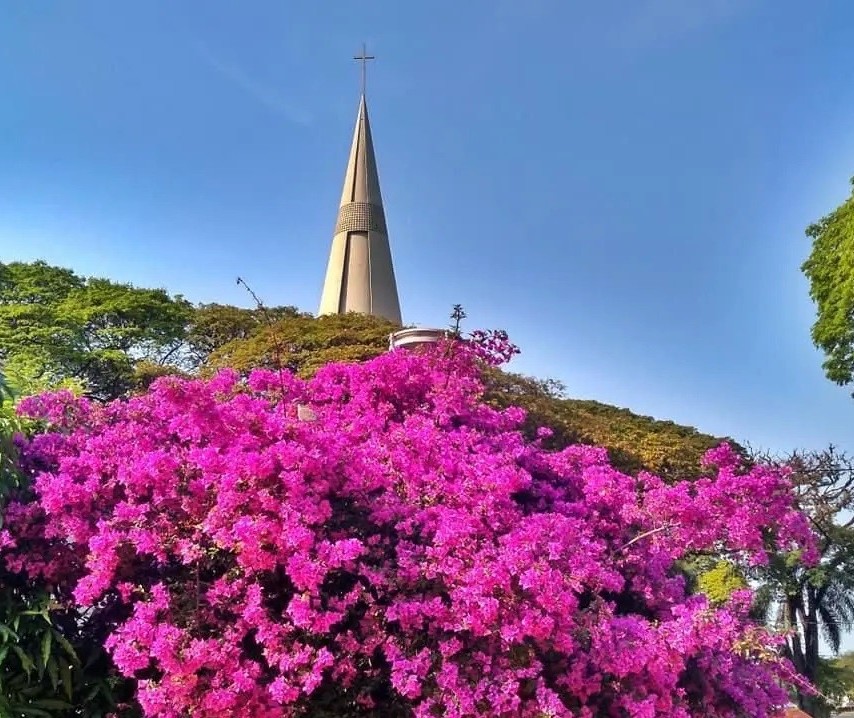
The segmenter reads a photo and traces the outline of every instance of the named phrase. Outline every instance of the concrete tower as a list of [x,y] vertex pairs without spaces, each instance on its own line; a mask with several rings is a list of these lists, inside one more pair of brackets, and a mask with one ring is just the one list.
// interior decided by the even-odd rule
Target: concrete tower
[[319,315],[354,312],[385,317],[397,324],[401,324],[401,314],[381,194],[364,89],[364,62],[371,58],[363,53],[355,58],[363,61],[363,86],[353,140],[346,171],[344,185],[322,293]]

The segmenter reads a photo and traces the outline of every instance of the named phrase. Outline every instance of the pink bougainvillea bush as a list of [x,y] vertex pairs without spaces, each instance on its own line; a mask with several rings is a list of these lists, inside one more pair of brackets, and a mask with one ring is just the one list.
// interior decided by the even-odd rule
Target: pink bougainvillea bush
[[[787,665],[777,657],[776,639],[748,620],[749,594],[738,592],[727,606],[713,607],[700,595],[689,595],[675,563],[692,552],[729,552],[759,563],[773,550],[812,552],[808,526],[794,507],[785,474],[765,467],[742,472],[727,446],[708,454],[709,478],[667,485],[653,475],[626,476],[610,466],[604,449],[578,446],[553,454],[521,436],[521,410],[498,411],[481,402],[480,362],[505,350],[488,336],[479,353],[455,344],[419,354],[393,352],[361,365],[329,365],[308,382],[286,373],[259,371],[244,379],[227,371],[208,381],[163,378],[146,395],[100,407],[61,393],[27,400],[21,408],[48,427],[24,446],[25,464],[34,477],[36,503],[10,505],[0,542],[7,567],[47,582],[85,610],[105,615],[106,647],[120,673],[136,680],[143,713],[151,717],[427,716],[736,717],[764,718],[786,702]],[[298,421],[297,404],[310,406],[317,420]]]

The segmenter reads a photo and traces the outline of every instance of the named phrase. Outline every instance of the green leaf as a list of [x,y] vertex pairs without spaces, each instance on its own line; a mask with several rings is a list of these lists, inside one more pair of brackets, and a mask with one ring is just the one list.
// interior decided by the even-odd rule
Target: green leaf
[[69,641],[61,633],[54,631],[53,635],[65,652],[68,657],[75,666],[80,666],[80,660],[75,650]]
[[18,645],[12,645],[13,650],[19,658],[23,668],[27,675],[28,680],[31,672],[35,668],[35,664],[29,655]]
[[74,688],[70,666],[67,662],[63,661],[59,666],[60,675],[66,697],[70,700],[72,700]]
[[43,636],[41,644],[41,665],[42,669],[47,666],[48,659],[50,655],[52,644],[52,634],[49,630]]
[[24,263],[0,264],[0,355],[9,358],[3,369],[24,384],[28,394],[62,386],[78,390],[85,387],[91,394],[103,399],[115,398],[135,388],[134,367],[142,360],[156,361],[185,338],[194,307],[181,297],[173,297],[161,289],[143,289],[95,278],[85,279],[68,270],[50,266],[43,262]]
[[32,702],[35,707],[56,710],[66,710],[74,708],[70,703],[57,699],[42,699]]
[[36,716],[40,718],[53,718],[51,714],[45,710],[33,707],[30,705],[25,705],[21,706],[13,706],[13,712],[31,716]]
[[58,667],[55,656],[51,656],[47,663],[47,670],[53,691],[55,692],[59,684]]
[[109,684],[107,681],[99,681],[101,687],[102,693],[107,701],[111,708],[116,708],[116,702]]
[[83,702],[87,703],[93,699],[101,692],[102,687],[100,683],[96,683],[86,694]]
[[10,638],[17,643],[20,639],[16,632],[14,631],[8,626],[4,624],[0,623],[0,635],[2,635],[3,640],[7,642]]

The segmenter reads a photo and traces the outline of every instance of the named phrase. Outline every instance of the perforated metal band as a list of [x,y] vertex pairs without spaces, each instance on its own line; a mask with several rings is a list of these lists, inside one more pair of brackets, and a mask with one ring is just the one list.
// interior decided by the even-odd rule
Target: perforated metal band
[[383,207],[363,202],[353,202],[341,207],[339,213],[335,229],[335,233],[360,231],[359,232],[371,231],[387,234]]

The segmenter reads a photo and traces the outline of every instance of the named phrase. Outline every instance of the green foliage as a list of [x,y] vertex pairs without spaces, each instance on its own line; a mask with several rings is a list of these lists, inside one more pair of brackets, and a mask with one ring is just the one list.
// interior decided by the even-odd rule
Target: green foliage
[[817,307],[817,317],[812,329],[812,340],[825,356],[823,367],[828,378],[839,384],[850,384],[854,378],[854,190],[850,197],[832,212],[807,228],[806,233],[813,241],[811,253],[802,266],[802,270],[810,282],[810,295]]
[[205,362],[211,353],[233,341],[248,339],[274,322],[292,318],[307,318],[311,316],[300,312],[294,307],[289,306],[249,309],[213,303],[199,305],[194,309],[187,335],[187,350],[189,365],[197,367]]
[[83,279],[70,270],[50,266],[43,262],[0,264],[0,359],[11,377],[46,388],[69,383],[77,384],[89,395],[103,400],[120,396],[133,388],[135,366],[141,360],[163,363],[181,347],[192,310],[191,305],[180,297],[172,298],[163,290],[142,289],[97,278]]
[[[730,600],[734,591],[748,587],[747,571],[730,557],[723,557],[718,554],[701,553],[692,555],[678,562],[678,569],[685,579],[689,593],[703,593],[713,605],[720,606]],[[760,589],[754,596],[754,603],[751,613],[753,618],[758,622],[763,621],[768,613],[769,597],[766,591]]]
[[[564,387],[554,380],[540,380],[490,369],[488,398],[498,406],[518,405],[529,411],[525,429],[533,436],[538,426],[548,426],[555,431],[551,446],[565,446],[573,443],[598,444],[608,447],[617,466],[631,473],[645,468],[669,476],[687,476],[697,473],[700,458],[706,450],[717,445],[723,440],[668,421],[659,421],[598,402],[564,398]],[[400,328],[380,318],[354,314],[313,317],[286,307],[276,311],[290,312],[272,323],[265,323],[261,310],[245,310],[208,304],[202,311],[211,313],[199,324],[217,340],[201,345],[211,353],[201,367],[202,373],[208,375],[221,368],[229,367],[244,372],[256,367],[288,368],[303,376],[309,376],[326,363],[337,361],[364,361],[387,351],[389,334]],[[221,343],[222,337],[235,336],[232,340]]]
[[727,560],[717,560],[713,567],[699,575],[697,580],[699,590],[707,596],[712,603],[718,605],[726,603],[734,591],[748,587],[747,581],[737,566]]
[[164,376],[186,376],[185,372],[176,366],[171,364],[163,364],[144,359],[137,362],[133,367],[132,384],[132,392],[145,392],[155,380]]
[[202,373],[209,374],[225,366],[245,372],[256,367],[286,368],[302,376],[309,376],[326,363],[363,361],[377,356],[388,349],[389,335],[400,328],[385,319],[352,313],[345,315],[331,315],[315,318],[308,314],[293,314],[261,327],[246,338],[235,339],[214,350],[202,368]]
[[608,448],[614,465],[628,473],[644,469],[669,477],[697,475],[700,459],[707,450],[720,444],[724,439],[700,433],[696,429],[636,414],[628,410],[589,400],[565,398],[561,384],[549,380],[545,381],[510,373],[495,371],[491,377],[489,398],[499,406],[519,405],[528,411],[527,428],[531,433],[539,426],[548,426],[556,432],[549,443],[557,448],[575,443],[600,445]]
[[832,659],[821,658],[819,662],[817,685],[822,694],[826,696],[833,705],[838,706],[850,705],[854,700],[854,652],[849,652]]
[[84,715],[88,718],[101,718],[116,708],[115,694],[126,688],[121,680],[110,676],[108,659],[102,650],[80,642],[80,630],[84,623],[83,618],[62,610],[48,593],[27,587],[7,588],[0,598],[0,716],[61,716]]
[[[102,718],[116,709],[118,696],[130,696],[129,686],[111,671],[111,665],[98,640],[94,640],[85,616],[65,608],[56,593],[27,581],[17,574],[10,573],[0,564],[0,714],[0,718],[59,718],[63,716],[85,716],[89,718]],[[13,404],[15,392],[0,374],[0,507],[5,506],[7,501],[28,492],[28,478],[19,470],[13,435],[26,429],[15,415]]]
[[14,393],[4,375],[0,373],[0,500],[4,499],[10,489],[18,485],[20,481],[20,474],[17,467],[15,449],[13,443],[13,436],[19,429],[19,423],[15,414],[13,406]]

